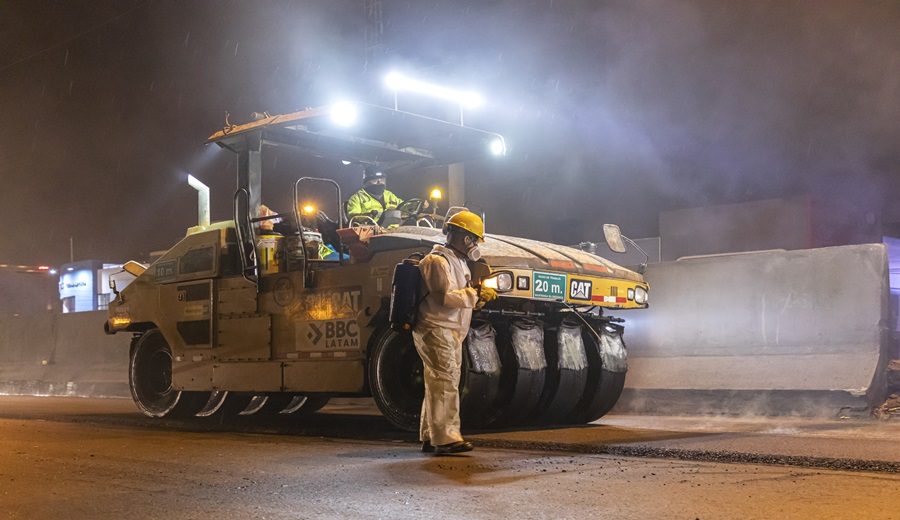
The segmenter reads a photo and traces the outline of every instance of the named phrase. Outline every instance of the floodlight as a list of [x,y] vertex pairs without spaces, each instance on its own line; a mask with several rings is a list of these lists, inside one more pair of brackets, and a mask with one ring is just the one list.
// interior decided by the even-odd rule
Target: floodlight
[[358,111],[357,107],[354,103],[346,101],[342,101],[333,104],[331,107],[330,112],[332,122],[337,125],[343,127],[350,127],[355,125],[358,119]]
[[492,154],[496,156],[502,156],[506,154],[506,145],[504,141],[500,136],[492,140],[489,146]]
[[433,84],[405,76],[395,71],[387,73],[384,80],[387,87],[392,90],[397,91],[408,91],[417,93],[432,97],[457,103],[466,108],[476,108],[484,104],[484,99],[479,93],[472,91],[464,91]]

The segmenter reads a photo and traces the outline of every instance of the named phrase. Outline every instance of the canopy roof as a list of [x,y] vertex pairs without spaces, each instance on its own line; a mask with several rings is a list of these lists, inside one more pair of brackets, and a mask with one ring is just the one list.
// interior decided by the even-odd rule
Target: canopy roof
[[420,115],[369,104],[356,104],[357,115],[355,124],[346,127],[337,125],[332,117],[332,107],[311,108],[293,113],[264,117],[246,124],[228,126],[210,136],[208,141],[236,152],[242,151],[259,143],[280,146],[291,146],[313,155],[363,163],[400,165],[406,163],[424,163],[428,165],[450,164],[489,155],[493,142],[504,139],[498,134]]

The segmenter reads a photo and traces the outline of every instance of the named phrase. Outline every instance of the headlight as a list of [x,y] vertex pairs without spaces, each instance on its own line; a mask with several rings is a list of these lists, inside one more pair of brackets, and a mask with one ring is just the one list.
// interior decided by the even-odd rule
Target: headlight
[[487,278],[483,281],[483,285],[493,289],[501,293],[510,291],[513,287],[513,277],[511,273],[507,272],[499,272]]
[[636,286],[635,288],[634,301],[639,304],[646,304],[648,301],[648,296],[649,298],[648,292],[645,288],[640,286]]

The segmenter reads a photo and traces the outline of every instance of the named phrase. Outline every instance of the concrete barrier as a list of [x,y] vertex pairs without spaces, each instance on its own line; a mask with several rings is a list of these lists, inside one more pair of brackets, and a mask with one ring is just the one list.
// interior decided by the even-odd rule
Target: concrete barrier
[[130,396],[127,384],[127,372],[130,335],[124,334],[109,336],[103,333],[103,324],[106,318],[105,311],[66,314],[45,313],[32,315],[0,317],[0,393],[88,395]]
[[848,414],[874,408],[886,397],[885,370],[892,348],[886,248],[881,243],[794,251],[770,251],[683,259],[649,266],[646,275],[651,285],[650,309],[617,313],[626,319],[626,341],[629,348],[629,370],[618,410],[651,413],[785,413],[807,415]]

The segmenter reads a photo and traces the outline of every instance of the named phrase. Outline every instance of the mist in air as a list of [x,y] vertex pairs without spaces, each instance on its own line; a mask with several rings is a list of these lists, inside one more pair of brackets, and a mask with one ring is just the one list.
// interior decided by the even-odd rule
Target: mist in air
[[[506,134],[509,157],[467,165],[469,203],[486,208],[492,231],[566,242],[598,239],[602,222],[618,222],[630,236],[656,236],[660,210],[809,194],[891,222],[900,220],[896,204],[900,163],[900,4],[889,2],[676,2],[500,1],[487,2],[383,1],[383,33],[376,47],[367,47],[363,1],[179,3],[98,1],[79,5],[50,2],[4,2],[0,7],[0,97],[3,195],[0,249],[6,262],[56,264],[69,260],[69,237],[73,237],[77,257],[121,261],[171,246],[197,218],[194,194],[184,181],[190,172],[213,188],[213,219],[229,219],[236,164],[230,153],[204,145],[205,138],[224,125],[227,111],[232,122],[248,121],[252,112],[282,113],[350,97],[387,104],[380,79],[390,68],[483,92],[487,107],[467,115],[467,123]],[[290,203],[284,196],[293,180],[305,173],[335,177],[348,193],[359,185],[359,171],[336,164],[277,153],[269,160],[263,197],[277,207]],[[390,178],[391,189],[405,198],[404,178]]]

